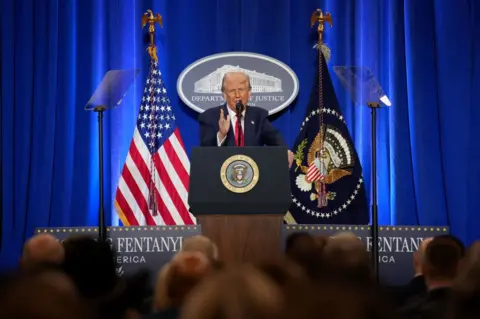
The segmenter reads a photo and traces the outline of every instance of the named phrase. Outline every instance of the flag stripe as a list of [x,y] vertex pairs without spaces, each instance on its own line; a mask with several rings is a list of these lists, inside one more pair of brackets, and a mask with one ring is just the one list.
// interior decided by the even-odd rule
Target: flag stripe
[[[174,148],[175,143],[170,143],[166,142],[162,153],[161,148],[159,154],[161,158],[167,172],[169,172],[169,175],[175,185],[177,185],[177,192],[181,198],[185,207],[185,210],[181,212],[183,218],[186,224],[193,224],[192,216],[189,212],[188,198],[189,178],[189,173],[182,168],[181,161],[182,161],[178,154]],[[181,167],[178,169],[174,171],[173,167]],[[174,139],[174,135],[171,136],[173,137],[168,140]]]
[[[174,113],[158,66],[158,62],[151,60],[149,74],[146,81],[136,125],[127,157],[120,178],[116,193],[115,206],[119,215],[129,223],[141,225],[177,225],[194,224],[197,220],[189,213],[188,200],[190,164],[181,136],[180,131],[176,125]],[[152,212],[152,204],[157,204],[157,212]]]
[[[171,172],[176,174],[179,178],[178,182],[183,184],[183,187],[188,194],[189,184],[189,172],[185,169],[183,165],[182,160],[178,155],[178,153],[173,143],[169,142],[175,137],[172,133],[172,138],[166,141],[163,148],[165,152],[173,166]],[[173,169],[175,166],[177,169]]]
[[[145,210],[142,207],[142,211],[145,217],[149,216],[154,220],[149,223],[151,225],[165,225],[164,221],[159,214],[155,215],[151,215],[150,211],[148,207],[149,193],[148,194],[149,188],[149,184],[145,181],[143,176],[150,176],[147,167],[143,162],[142,169],[148,173],[144,174],[141,174],[136,164],[133,160],[130,155],[127,157],[126,166],[130,169],[131,174],[139,188],[138,198],[143,198],[143,200],[147,206]],[[131,153],[139,152],[135,149]]]
[[[169,139],[167,144],[165,142],[165,152],[173,166],[177,168],[176,172],[184,186],[184,188],[178,187],[178,190],[185,206],[185,210],[182,212],[182,217],[186,224],[196,224],[196,219],[189,211],[188,197],[189,185],[189,177],[190,163],[183,147],[183,143],[178,130],[176,130]],[[180,186],[180,183],[176,184]],[[183,167],[184,169],[180,168]]]
[[[187,203],[188,203],[188,191],[184,188],[182,183],[179,177],[176,172],[173,168],[174,164],[172,163],[170,158],[167,154],[166,148],[168,146],[166,142],[164,147],[160,148],[157,154],[158,155],[156,163],[158,163],[157,169],[166,173],[168,177],[165,184],[169,192],[171,198],[174,203],[177,210],[185,225],[186,224],[192,224],[192,221],[189,215]],[[173,155],[172,157],[177,157]],[[172,186],[176,185],[177,187]]]
[[115,209],[117,212],[121,221],[124,226],[131,226],[131,224],[126,217],[124,213],[120,207],[120,206],[117,200],[115,200],[114,205]]
[[[136,168],[135,164],[133,163],[130,164],[127,159],[126,169],[123,172],[122,176],[125,181],[126,185],[124,186],[128,187],[133,196],[132,196],[140,211],[135,211],[135,215],[139,221],[137,216],[142,215],[148,225],[155,225],[155,224],[149,213],[148,208],[148,204],[136,180],[135,180],[138,176],[135,178],[131,173],[129,168],[132,167],[132,169]],[[148,191],[148,187],[143,183],[146,186],[142,187]],[[133,203],[129,203],[131,207],[135,207]]]
[[169,140],[171,143],[187,174],[189,174],[190,170],[190,163],[184,147],[183,141],[181,137],[179,129],[176,129],[173,134]]
[[[165,225],[175,225],[174,219],[169,215],[169,211],[167,207],[163,203],[161,200],[160,194],[157,194],[159,190],[158,191],[159,176],[154,177],[155,191],[154,195],[157,199],[157,211],[161,216],[161,218]],[[149,168],[143,160],[136,161],[136,163],[138,168],[141,173],[142,178],[148,183],[150,183],[151,173]],[[131,149],[131,152],[136,155],[141,156],[140,154],[145,154],[146,149],[148,153],[148,150],[140,137],[137,144],[136,143],[136,148]],[[156,171],[154,168],[153,172],[156,173]],[[148,191],[147,192],[147,196],[149,196]],[[150,162],[150,159],[147,161]]]
[[[157,188],[159,195],[161,201],[165,207],[166,211],[170,214],[168,215],[169,219],[168,222],[165,218],[165,220],[169,225],[180,225],[184,223],[174,203],[171,198],[168,190],[165,186],[164,182],[170,182],[167,175],[166,177],[164,172],[162,172],[158,180],[157,184]],[[158,168],[157,171],[158,174]]]
[[130,223],[130,225],[139,225],[141,221],[142,220],[139,221],[136,217],[129,204],[127,199],[126,199],[124,194],[129,191],[128,190],[128,189],[124,191],[122,188],[123,179],[121,176],[120,178],[117,195],[116,198],[119,205],[125,215],[127,219]]
[[161,183],[159,186],[164,189],[160,193],[163,200],[170,212],[170,213],[178,226],[180,219],[183,224],[184,222],[182,217],[182,213],[185,208],[182,199],[179,194],[178,189],[173,185],[176,181],[169,176],[168,168],[171,164],[168,158],[169,157],[161,158],[159,153],[163,153],[162,147],[157,154],[155,160],[155,167],[160,176]]

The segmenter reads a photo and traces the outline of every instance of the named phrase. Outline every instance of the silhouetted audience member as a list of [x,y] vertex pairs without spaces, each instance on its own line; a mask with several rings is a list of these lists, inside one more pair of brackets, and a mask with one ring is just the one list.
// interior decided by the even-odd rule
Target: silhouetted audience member
[[0,316],[3,318],[25,318],[37,319],[35,318],[62,319],[68,318],[75,319],[91,319],[98,318],[95,313],[77,294],[73,283],[68,277],[60,273],[54,273],[50,272],[45,274],[41,273],[32,274],[28,273],[21,274],[12,279],[7,286],[2,291],[0,295]]
[[471,319],[480,317],[480,241],[476,241],[467,249],[465,257],[460,264],[459,271],[452,288],[452,304],[450,310],[450,319]]
[[96,241],[95,239],[87,236],[71,237],[63,243],[65,250],[65,256],[64,265],[65,273],[71,277],[81,296],[89,302],[95,309],[101,318],[113,318],[111,319],[124,318],[126,315],[137,316],[138,308],[141,307],[146,295],[148,280],[147,273],[142,272],[120,279],[117,275],[116,268],[115,255],[109,243]]
[[306,275],[306,274],[300,266],[288,260],[282,260],[278,262],[266,262],[259,265],[258,268],[272,280],[281,287],[287,286],[290,282],[298,280],[304,280]]
[[423,267],[425,260],[425,251],[428,244],[433,238],[425,238],[420,244],[418,250],[413,253],[413,257],[414,277],[410,280],[408,284],[401,288],[397,296],[397,304],[400,306],[404,306],[410,303],[424,295],[427,291],[423,274]]
[[198,251],[183,251],[173,257],[166,269],[163,277],[166,295],[168,302],[166,306],[145,318],[178,318],[180,310],[188,294],[207,276],[212,272],[212,264],[210,259],[204,254]]
[[405,318],[447,318],[448,306],[451,301],[452,287],[462,256],[463,251],[456,240],[449,236],[434,237],[435,238],[429,242],[425,250],[425,259],[422,268],[422,272],[424,276],[427,289],[427,293],[423,296],[401,309],[400,312]]
[[284,301],[282,312],[282,318],[287,319],[297,318],[308,319],[393,319],[399,318],[390,304],[385,302],[380,296],[373,294],[367,289],[355,289],[346,281],[320,281],[314,282],[306,280],[298,280],[300,281],[290,282],[284,289]]
[[267,276],[253,267],[247,266],[237,268],[233,267],[215,273],[207,278],[194,289],[189,295],[186,300],[180,316],[181,319],[236,319],[240,318],[257,319],[263,319],[267,318],[272,319],[281,318],[282,312],[283,297],[281,292],[277,285]]
[[207,237],[202,235],[198,235],[196,236],[188,237],[183,240],[182,247],[181,251],[197,251],[203,253],[210,259],[212,267],[215,269],[222,269],[224,265],[222,261],[219,260],[218,249],[217,245],[211,240]]
[[321,253],[323,246],[319,244],[320,240],[315,238],[308,233],[304,232],[297,232],[289,235],[286,239],[285,254],[287,258],[301,266],[306,273],[312,280],[316,280],[318,278],[321,261]]
[[64,270],[71,277],[82,296],[87,299],[93,300],[98,298],[102,298],[114,291],[114,289],[118,283],[118,278],[116,272],[115,256],[108,243],[98,242],[94,239],[90,237],[79,236],[70,238],[63,243],[65,250]]
[[373,278],[370,257],[364,245],[361,240],[351,233],[340,233],[333,236],[324,247],[322,253],[322,272],[323,280],[344,280],[354,284],[373,284]]
[[194,251],[200,252],[205,254],[209,259],[214,260],[218,260],[218,249],[215,243],[205,236],[201,235],[196,236],[188,237],[183,240],[181,251],[191,252]]
[[40,267],[56,267],[62,264],[64,257],[64,250],[62,244],[53,235],[47,234],[40,234],[32,237],[24,244],[20,265],[22,269],[28,271]]
[[167,275],[167,270],[169,269],[171,262],[167,263],[159,270],[155,284],[154,293],[152,300],[152,308],[153,312],[159,312],[169,308],[171,305],[167,293],[166,279]]

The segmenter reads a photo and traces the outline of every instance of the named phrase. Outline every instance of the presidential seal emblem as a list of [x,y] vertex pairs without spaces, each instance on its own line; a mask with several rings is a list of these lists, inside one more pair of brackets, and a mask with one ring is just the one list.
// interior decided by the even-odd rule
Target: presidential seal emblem
[[255,187],[259,179],[259,170],[257,165],[253,159],[245,155],[235,155],[228,158],[223,164],[220,171],[220,175],[223,185],[229,190],[235,193],[246,193]]
[[338,180],[346,176],[351,175],[351,169],[354,164],[354,160],[352,147],[342,135],[339,130],[332,126],[328,125],[325,131],[325,139],[322,149],[321,135],[317,134],[309,148],[307,155],[307,159],[308,167],[302,165],[304,153],[304,149],[307,143],[306,139],[298,146],[295,158],[297,167],[302,170],[295,180],[297,186],[301,191],[310,192],[314,187],[315,191],[311,193],[310,197],[311,201],[318,200],[318,208],[325,207],[328,205],[328,200],[334,200],[336,196],[336,192],[326,191],[322,192],[321,187],[325,184],[333,184]]

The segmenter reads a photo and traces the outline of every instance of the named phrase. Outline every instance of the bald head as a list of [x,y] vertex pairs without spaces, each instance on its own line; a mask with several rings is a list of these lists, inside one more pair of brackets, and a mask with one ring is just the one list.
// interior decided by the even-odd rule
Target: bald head
[[59,264],[63,262],[64,254],[64,250],[62,244],[53,235],[47,234],[40,234],[31,238],[25,243],[23,251],[21,263],[23,268],[29,268],[38,266],[42,264]]

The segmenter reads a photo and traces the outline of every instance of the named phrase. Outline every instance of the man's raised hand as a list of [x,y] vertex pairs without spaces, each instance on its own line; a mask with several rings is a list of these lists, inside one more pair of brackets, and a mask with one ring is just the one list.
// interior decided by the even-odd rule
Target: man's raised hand
[[223,109],[224,108],[220,109],[220,116],[218,124],[219,124],[219,129],[218,136],[221,141],[226,135],[227,135],[230,128],[231,121],[230,120],[230,115],[226,115],[228,116],[225,118]]

